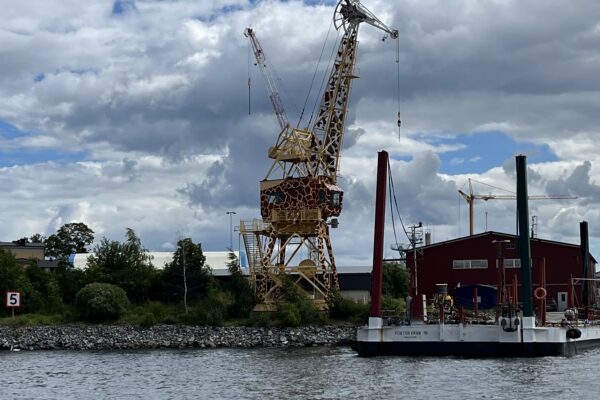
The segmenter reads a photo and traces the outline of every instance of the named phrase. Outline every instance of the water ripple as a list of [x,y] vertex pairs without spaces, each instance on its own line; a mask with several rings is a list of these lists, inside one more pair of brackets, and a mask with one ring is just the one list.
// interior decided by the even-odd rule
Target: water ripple
[[432,399],[442,397],[446,399],[535,399],[546,398],[596,399],[600,388],[600,381],[595,379],[595,367],[600,364],[600,349],[570,358],[501,359],[415,358],[401,357],[359,358],[348,348],[313,347],[285,349],[205,349],[104,352],[73,352],[69,351],[0,353],[0,376],[1,398],[20,399],[205,399],[361,399],[384,398]]

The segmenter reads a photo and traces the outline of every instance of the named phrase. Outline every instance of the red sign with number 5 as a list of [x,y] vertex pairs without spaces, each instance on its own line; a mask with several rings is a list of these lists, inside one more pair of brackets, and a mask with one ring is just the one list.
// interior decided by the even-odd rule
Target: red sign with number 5
[[21,293],[17,291],[7,291],[6,294],[6,307],[11,308],[17,308],[21,306]]

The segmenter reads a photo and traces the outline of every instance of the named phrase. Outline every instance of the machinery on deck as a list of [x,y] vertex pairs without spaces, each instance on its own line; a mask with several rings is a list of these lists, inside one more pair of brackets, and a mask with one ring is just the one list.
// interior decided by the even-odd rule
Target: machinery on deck
[[378,19],[357,0],[342,0],[336,5],[333,22],[336,29],[343,28],[344,32],[315,118],[311,126],[305,129],[293,128],[289,123],[276,87],[266,63],[265,55],[252,30],[246,28],[245,35],[250,39],[255,56],[267,83],[270,98],[281,128],[276,144],[268,150],[268,157],[274,160],[266,176],[260,183],[260,206],[262,220],[240,221],[240,227],[252,277],[260,302],[256,310],[275,310],[283,294],[284,279],[290,276],[295,284],[307,291],[321,309],[325,309],[331,292],[339,287],[334,256],[328,229],[337,227],[337,218],[342,210],[343,191],[337,184],[340,157],[352,80],[358,77],[354,75],[358,28],[364,22],[382,30],[393,39],[398,38],[398,32],[389,28]]

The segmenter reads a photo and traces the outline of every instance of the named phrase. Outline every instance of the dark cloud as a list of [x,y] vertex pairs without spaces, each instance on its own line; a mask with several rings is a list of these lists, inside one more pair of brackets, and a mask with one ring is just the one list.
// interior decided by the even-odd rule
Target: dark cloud
[[550,193],[565,194],[576,195],[582,199],[582,204],[587,205],[600,202],[600,186],[595,184],[591,180],[590,172],[592,165],[590,161],[585,161],[574,169],[570,175],[566,177],[548,181],[547,186],[547,191]]
[[394,174],[400,210],[411,216],[414,220],[426,223],[443,225],[454,222],[453,214],[448,211],[456,206],[456,198],[457,188],[455,182],[443,180],[438,174],[440,163],[439,157],[430,151],[415,155],[413,161],[401,168],[397,166],[394,170]]
[[[215,161],[200,182],[191,182],[177,191],[186,197],[191,205],[200,205],[205,208],[212,209],[226,207],[258,207],[259,189],[259,181],[264,179],[272,161],[267,156],[267,149],[275,144],[277,137],[275,133],[275,119],[273,115],[272,120],[273,126],[266,124],[267,132],[256,133],[264,126],[251,125],[247,118],[248,125],[241,124],[235,129],[237,136],[231,139],[227,148],[228,154]],[[267,131],[272,129],[273,134],[270,138]],[[272,118],[261,118],[257,116],[259,121]]]
[[343,149],[347,149],[350,148],[355,145],[360,137],[364,134],[365,134],[365,130],[361,128],[354,129],[348,128],[345,133],[344,136]]

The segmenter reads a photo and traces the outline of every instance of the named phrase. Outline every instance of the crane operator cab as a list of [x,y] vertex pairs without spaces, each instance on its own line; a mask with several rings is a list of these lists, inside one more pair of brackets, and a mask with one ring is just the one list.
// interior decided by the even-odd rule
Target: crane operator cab
[[278,180],[265,180],[261,182],[260,200],[261,206],[261,215],[263,219],[271,222],[278,230],[287,227],[298,232],[315,230],[315,223],[340,215],[342,209],[343,191],[340,187],[331,183],[329,178],[324,176],[312,177],[297,177]]

